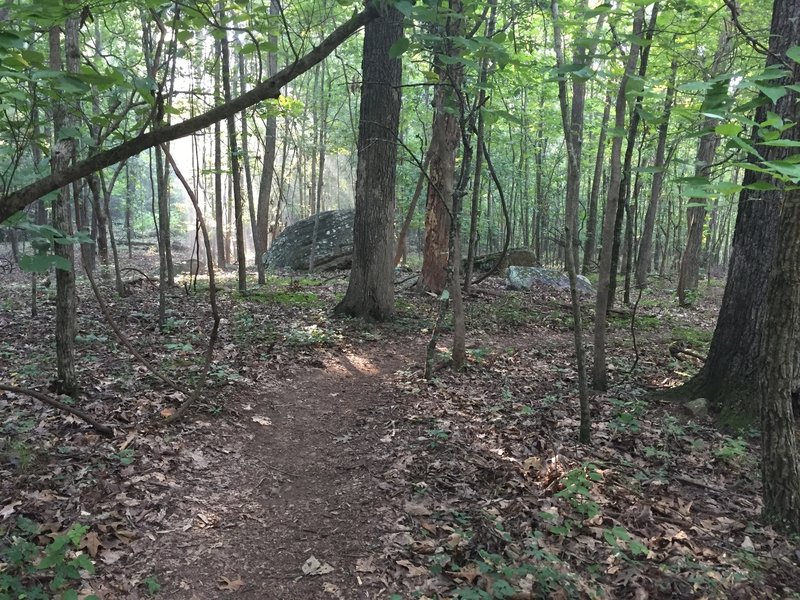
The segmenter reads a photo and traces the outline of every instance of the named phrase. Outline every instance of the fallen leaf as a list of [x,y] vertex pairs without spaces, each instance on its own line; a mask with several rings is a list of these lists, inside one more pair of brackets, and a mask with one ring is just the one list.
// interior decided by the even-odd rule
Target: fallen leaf
[[79,547],[86,549],[89,554],[92,558],[96,557],[99,548],[101,543],[99,538],[95,532],[88,532],[84,537]]
[[7,518],[12,515],[15,511],[15,507],[21,504],[21,501],[15,501],[3,507],[0,511],[0,516],[3,520]]
[[746,551],[750,552],[754,552],[755,550],[754,544],[749,536],[745,536],[742,545],[741,543],[741,548]]
[[313,576],[331,573],[334,569],[330,564],[322,563],[312,555],[305,562],[302,566],[301,569],[304,574]]
[[407,501],[404,506],[404,510],[408,515],[413,516],[425,516],[433,514],[429,508],[422,504],[413,502],[411,501]]
[[407,569],[410,577],[427,576],[429,573],[428,569],[423,567],[419,567],[415,565],[410,561],[405,559],[396,561],[397,564]]
[[372,556],[367,558],[361,558],[356,561],[356,566],[355,568],[356,572],[369,573],[375,572],[377,569],[372,563]]
[[338,587],[326,581],[323,585],[323,592],[333,595],[338,599],[344,600],[342,593]]
[[174,408],[169,407],[161,410],[160,413],[162,417],[167,418],[171,417],[175,412]]
[[256,423],[264,426],[268,426],[272,425],[272,421],[268,418],[269,417],[256,415],[252,417],[252,421]]
[[104,551],[101,557],[102,562],[108,565],[112,565],[119,561],[124,554],[122,551]]
[[226,591],[237,591],[245,585],[243,580],[237,575],[234,580],[224,576],[219,578],[217,585],[218,589]]

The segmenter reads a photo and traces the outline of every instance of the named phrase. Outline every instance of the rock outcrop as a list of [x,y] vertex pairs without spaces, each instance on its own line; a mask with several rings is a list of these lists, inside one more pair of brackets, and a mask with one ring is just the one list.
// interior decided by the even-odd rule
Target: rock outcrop
[[264,257],[265,267],[272,269],[288,269],[304,271],[309,269],[315,222],[317,230],[313,264],[315,270],[349,269],[352,261],[354,210],[350,210],[327,211],[300,221],[286,228],[276,239]]
[[[499,267],[499,273],[501,276],[506,274],[506,270],[511,266],[515,266],[538,267],[540,264],[533,249],[526,247],[509,248]],[[492,268],[500,257],[501,252],[496,252],[486,255],[476,257],[474,261],[474,271],[486,271]],[[466,266],[466,259],[464,262],[464,269]]]
[[[538,267],[510,266],[507,271],[507,280],[509,289],[516,290],[529,290],[541,287],[560,290],[569,290],[570,285],[568,275],[558,270]],[[582,295],[590,295],[595,293],[592,284],[585,276],[578,275],[578,292]]]

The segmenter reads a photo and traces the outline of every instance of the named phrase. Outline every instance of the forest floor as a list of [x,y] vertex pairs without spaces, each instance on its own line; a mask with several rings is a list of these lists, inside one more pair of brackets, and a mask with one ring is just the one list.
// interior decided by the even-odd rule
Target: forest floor
[[[240,295],[231,272],[221,278],[222,327],[206,393],[184,420],[172,426],[164,420],[185,398],[153,377],[118,343],[85,282],[79,282],[78,370],[83,392],[71,401],[114,427],[114,439],[102,438],[81,421],[22,396],[0,392],[0,597],[14,585],[47,586],[55,574],[66,574],[64,598],[288,599],[525,598],[800,598],[800,551],[797,538],[786,538],[761,521],[758,431],[726,432],[649,392],[677,385],[698,369],[699,360],[669,353],[673,343],[705,354],[722,290],[720,281],[704,285],[696,308],[677,308],[668,281],[643,296],[635,318],[636,348],[632,339],[630,309],[619,303],[610,324],[611,390],[592,396],[592,445],[578,445],[577,387],[567,294],[548,292],[507,292],[498,278],[478,286],[468,300],[469,364],[462,373],[447,368],[448,333],[438,341],[439,368],[430,382],[422,378],[422,367],[438,301],[397,288],[397,318],[385,326],[331,317],[331,309],[346,287],[346,274],[296,278],[271,276],[267,284]],[[120,300],[104,284],[104,295],[116,322],[145,356],[191,390],[199,377],[211,319],[204,284],[170,291],[166,332],[156,326],[158,291],[144,280]],[[39,317],[30,318],[30,281],[15,273],[0,275],[0,382],[45,391],[54,374],[54,289],[39,287]],[[86,566],[89,558],[95,570],[72,582],[68,562]],[[135,257],[131,265],[153,274],[153,255]],[[583,309],[590,331],[592,302]]]

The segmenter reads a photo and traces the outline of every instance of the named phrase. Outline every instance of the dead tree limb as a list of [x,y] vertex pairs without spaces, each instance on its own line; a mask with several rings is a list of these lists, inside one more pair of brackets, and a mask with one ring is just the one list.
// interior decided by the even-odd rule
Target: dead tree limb
[[107,437],[114,437],[114,432],[111,427],[100,423],[93,417],[84,411],[80,409],[72,407],[50,397],[43,393],[25,388],[21,388],[0,383],[0,390],[4,391],[28,396],[59,410],[69,413],[79,418],[88,424],[96,431],[100,434]]
[[210,335],[201,377],[194,391],[172,415],[168,418],[168,422],[175,422],[181,418],[200,395],[204,387],[213,357],[214,350],[218,336],[220,318],[216,298],[217,289],[215,283],[215,276],[210,238],[198,200],[194,192],[180,170],[166,145],[161,146],[168,161],[176,175],[183,185],[194,207],[199,224],[202,232],[208,265],[209,287],[209,300],[212,312],[213,324]]

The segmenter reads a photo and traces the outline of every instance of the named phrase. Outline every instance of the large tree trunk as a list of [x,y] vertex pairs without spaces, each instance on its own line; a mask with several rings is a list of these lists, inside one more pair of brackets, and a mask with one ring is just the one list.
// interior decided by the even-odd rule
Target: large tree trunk
[[[76,325],[76,300],[74,262],[74,247],[70,244],[54,244],[54,253],[70,262],[70,269],[56,269],[56,326],[55,330],[57,375],[56,388],[58,392],[72,395],[77,389],[77,381],[74,362]],[[51,158],[51,172],[57,172],[65,168],[75,156],[75,138],[60,136],[61,130],[69,126],[66,110],[61,102],[55,104],[53,111],[54,136],[57,141],[53,147]],[[53,206],[53,225],[67,236],[73,233],[70,205],[70,186],[64,186],[59,191]],[[49,31],[50,67],[53,71],[62,71],[60,27],[56,25]],[[65,41],[68,56],[72,45],[77,47],[79,22],[76,16],[67,18],[65,30]]]
[[362,62],[363,80],[361,92],[355,210],[353,259],[347,292],[335,309],[336,313],[380,320],[390,319],[394,309],[393,276],[395,185],[397,154],[396,138],[399,124],[401,98],[401,60],[390,58],[389,49],[403,34],[403,15],[394,8],[387,8],[386,13],[366,26]]
[[[436,70],[442,83],[436,86],[434,105],[435,109],[431,137],[429,175],[428,183],[422,270],[417,287],[419,291],[426,292],[440,293],[446,288],[449,253],[449,235],[454,187],[456,150],[460,141],[458,117],[446,108],[453,94],[453,81],[457,76],[457,65],[450,64],[444,65],[437,60]],[[452,43],[448,43],[448,53],[455,53]]]
[[[727,281],[718,319],[706,361],[700,372],[680,390],[680,394],[707,398],[721,414],[721,420],[740,425],[748,423],[759,415],[757,382],[760,352],[763,345],[764,323],[769,277],[775,254],[782,195],[780,190],[759,191],[747,188],[756,183],[775,183],[767,174],[747,170],[743,182],[745,188],[740,193]],[[798,82],[797,64],[783,58],[790,47],[800,45],[800,0],[775,1],[773,13],[767,67],[783,60],[795,67],[791,77],[769,85],[794,84]],[[786,123],[798,121],[797,106],[800,93],[787,87],[787,93],[773,105],[769,103],[759,107],[755,116],[755,122],[765,122],[768,111],[781,115]],[[773,146],[757,146],[765,161],[783,160],[795,153],[796,149]],[[800,141],[800,126],[795,125],[781,135],[783,139]],[[754,162],[761,162],[756,158],[750,158]],[[761,141],[755,133],[756,142]]]
[[[764,364],[759,376],[761,408],[762,472],[764,516],[778,525],[800,533],[800,465],[792,404],[792,395],[798,373],[795,365],[798,347],[797,337],[800,332],[800,192],[796,189],[786,193],[780,219],[776,254],[769,281],[765,312],[764,339]],[[800,110],[795,109],[792,119],[796,123]],[[794,75],[800,75],[800,69],[796,66]]]

